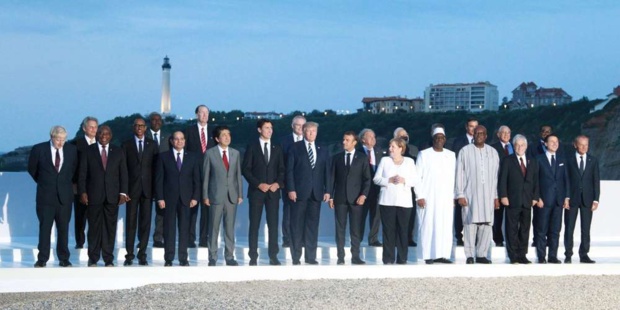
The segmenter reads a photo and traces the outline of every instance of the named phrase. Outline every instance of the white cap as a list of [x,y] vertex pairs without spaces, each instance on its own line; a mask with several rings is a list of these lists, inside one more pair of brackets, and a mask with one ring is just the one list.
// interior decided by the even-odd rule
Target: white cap
[[432,136],[436,136],[435,135],[440,133],[444,135],[445,137],[445,133],[444,128],[440,127],[438,127],[433,130]]

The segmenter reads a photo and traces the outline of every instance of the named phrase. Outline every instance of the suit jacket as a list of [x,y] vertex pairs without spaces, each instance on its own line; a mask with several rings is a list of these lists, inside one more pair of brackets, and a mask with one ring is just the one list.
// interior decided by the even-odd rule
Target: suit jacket
[[164,200],[167,206],[175,206],[179,200],[186,206],[189,206],[191,200],[200,201],[200,171],[201,157],[197,154],[183,150],[183,160],[181,170],[177,169],[175,150],[173,149],[167,152],[161,153],[157,160],[155,178],[155,194],[156,200]]
[[599,201],[600,189],[600,178],[599,167],[597,158],[588,153],[585,162],[585,167],[583,175],[580,173],[579,164],[575,157],[575,153],[571,153],[567,159],[568,165],[568,172],[570,184],[570,207],[578,207],[582,205],[589,208],[592,206],[593,201]]
[[82,157],[82,155],[89,145],[84,136],[82,135],[77,137],[69,143],[73,144],[72,145],[76,146],[77,152],[77,157],[78,165],[73,178],[73,183],[77,185],[79,177],[80,166],[80,162]]
[[242,197],[243,190],[240,152],[228,146],[227,153],[229,165],[229,170],[227,171],[224,165],[222,155],[221,157],[219,147],[214,147],[207,150],[204,156],[203,163],[203,179],[202,194],[204,199],[209,199],[211,204],[222,205],[227,201],[237,205],[238,198]]
[[516,153],[505,158],[501,165],[498,186],[498,195],[500,198],[507,197],[509,200],[509,207],[522,207],[531,208],[533,200],[539,200],[539,180],[537,159],[526,157],[526,173],[525,178],[522,174],[518,158]]
[[536,157],[539,169],[539,182],[540,194],[545,206],[553,207],[554,206],[560,207],[564,204],[564,199],[568,197],[569,181],[567,170],[567,163],[564,157],[556,154],[555,166],[553,169],[550,162],[547,158],[546,154],[541,154]]
[[322,201],[324,194],[331,194],[330,168],[331,170],[330,159],[327,149],[316,145],[315,164],[314,170],[311,166],[304,140],[294,143],[290,148],[288,154],[288,160],[286,177],[287,191],[291,192],[295,191],[298,200],[306,200],[313,196],[315,200]]
[[[491,145],[498,153],[498,154],[500,161],[500,165],[503,160],[503,159],[509,156],[505,154],[505,150],[500,140],[495,143],[491,144]],[[511,145],[513,144],[509,142],[509,144],[512,146],[513,152],[514,155],[514,146]],[[536,157],[531,157],[534,158]]]
[[[374,157],[375,161],[375,165],[373,166],[369,164],[369,166],[371,173],[371,178],[374,178],[375,172],[376,174],[376,169],[384,155],[382,151],[376,146],[373,148],[373,152],[372,156]],[[362,147],[356,148],[356,152],[360,152],[366,155],[367,156],[365,149]],[[371,181],[371,188],[374,184],[375,183]]]
[[63,205],[71,205],[74,198],[72,182],[78,164],[77,149],[74,145],[67,143],[63,146],[63,162],[59,172],[56,171],[52,154],[50,141],[46,141],[33,146],[30,153],[28,164],[28,172],[37,184],[36,204],[44,205],[55,202],[59,202]]
[[260,144],[260,142],[257,138],[255,141],[248,144],[244,156],[242,167],[242,173],[248,183],[248,190],[247,197],[251,199],[262,199],[266,196],[272,199],[280,199],[280,189],[275,192],[268,191],[265,193],[258,189],[258,185],[262,183],[272,184],[277,182],[281,189],[284,187],[284,182],[285,170],[283,153],[281,145],[275,145],[272,141],[269,153],[269,162],[265,163],[263,148]]
[[170,150],[170,144],[169,140],[170,138],[170,134],[165,132],[162,130],[160,130],[160,136],[158,136],[159,141],[153,141],[155,140],[150,128],[146,131],[145,136],[159,145],[159,148],[157,153],[166,152]]
[[471,143],[465,134],[462,134],[458,136],[453,142],[451,149],[455,154],[458,159],[458,154],[461,149],[465,146]]
[[371,177],[370,167],[367,156],[362,152],[356,151],[351,159],[350,167],[346,168],[345,157],[345,152],[341,152],[333,156],[331,160],[331,169],[332,191],[331,196],[335,204],[355,204],[357,198],[361,195],[368,197],[370,189]]
[[[280,138],[280,144],[282,149],[284,161],[285,168],[285,170],[288,163],[288,153],[290,149],[291,146],[295,143],[294,139],[294,135],[291,133]],[[285,188],[286,186],[286,175],[285,177]]]
[[94,143],[87,148],[83,153],[80,161],[78,187],[78,194],[87,193],[89,204],[103,204],[106,202],[110,204],[118,204],[119,194],[123,193],[128,194],[128,177],[126,160],[122,148],[116,146],[111,144],[107,145],[107,165],[105,170],[104,170],[99,150],[98,143]]
[[145,136],[143,140],[143,151],[141,156],[139,155],[138,148],[136,144],[135,137],[132,136],[132,138],[124,142],[122,146],[126,159],[128,175],[128,194],[131,199],[138,199],[142,197],[149,199],[152,197],[153,187],[153,176],[158,152],[158,148],[154,141]]
[[[200,134],[198,128],[198,127],[195,123],[185,128],[184,133],[186,141],[185,147],[187,151],[195,153],[204,156],[202,152],[202,147]],[[205,131],[205,137],[207,144],[207,150],[215,146],[217,144],[213,140],[210,130],[214,129],[213,125],[209,125]]]
[[[536,158],[538,155],[545,154],[547,148],[543,147],[543,143],[544,144],[540,138],[536,138],[535,140],[529,143],[528,142],[528,147],[526,151],[526,156],[533,158]],[[564,146],[560,143],[559,143],[557,152],[555,153],[559,156],[564,156]]]

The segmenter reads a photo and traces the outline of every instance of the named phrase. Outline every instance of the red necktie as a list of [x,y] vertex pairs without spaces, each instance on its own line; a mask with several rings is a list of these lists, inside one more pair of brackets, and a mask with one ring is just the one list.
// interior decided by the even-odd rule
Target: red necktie
[[223,151],[223,163],[227,171],[229,170],[229,163],[228,158],[226,154],[226,151]]
[[59,149],[56,149],[54,165],[57,172],[59,172],[60,168],[60,158]]
[[105,150],[106,146],[102,146],[101,157],[104,170],[106,170],[107,162],[107,154]]
[[526,170],[527,172],[523,159],[523,157],[520,157],[520,163],[521,171],[524,177],[526,176]]
[[207,144],[205,135],[204,130],[204,128],[201,128],[201,138],[200,136],[201,141],[201,145],[202,153],[204,154],[206,151]]
[[368,150],[368,155],[369,163],[372,167],[372,150]]
[[507,157],[509,154],[508,144],[507,143],[504,147],[504,152]]

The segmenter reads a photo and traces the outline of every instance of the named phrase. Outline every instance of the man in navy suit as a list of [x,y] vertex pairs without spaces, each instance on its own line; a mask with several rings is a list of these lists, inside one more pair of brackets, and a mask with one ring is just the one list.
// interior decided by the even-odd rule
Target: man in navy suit
[[[291,126],[292,128],[292,133],[282,137],[280,142],[284,157],[285,170],[288,163],[288,152],[291,146],[296,142],[303,140],[303,132],[302,128],[306,121],[305,117],[301,115],[298,115],[293,118]],[[284,187],[281,191],[283,205],[282,214],[282,238],[283,240],[282,247],[289,247],[291,242],[290,233],[291,219],[290,212],[293,202],[288,197],[288,191]]]
[[[150,127],[146,132],[146,137],[154,141],[158,149],[158,155],[160,153],[169,151],[170,145],[170,134],[162,130],[162,128],[164,121],[161,114],[157,112],[152,112],[149,116]],[[153,247],[160,248],[164,248],[163,237],[163,224],[164,210],[157,207],[155,202],[155,227],[153,233]],[[154,163],[156,163],[158,159],[154,159]]]
[[146,137],[145,133],[146,129],[146,123],[143,118],[139,117],[134,120],[133,129],[134,136],[122,144],[126,159],[128,174],[128,194],[130,198],[126,205],[125,227],[126,239],[125,244],[126,252],[124,265],[129,266],[133,264],[136,234],[137,233],[139,242],[138,247],[138,259],[140,265],[148,265],[147,260],[146,248],[148,243],[151,226],[153,179],[153,174],[155,166],[155,160],[158,153],[158,148],[154,141]]
[[[457,137],[453,142],[451,149],[455,154],[456,157],[458,158],[459,151],[465,146],[474,142],[474,131],[478,124],[478,120],[472,117],[466,120],[465,127],[466,133]],[[463,246],[463,230],[462,209],[460,205],[455,201],[454,218],[454,225],[455,235],[457,246]]]
[[129,200],[128,194],[128,176],[125,156],[122,148],[110,144],[112,137],[112,131],[107,125],[99,127],[97,133],[97,143],[90,145],[82,155],[80,162],[80,169],[78,185],[78,190],[81,196],[81,202],[88,207],[88,231],[87,235],[88,245],[89,267],[95,267],[102,255],[106,267],[114,267],[114,247],[118,216],[118,206],[123,204]]
[[[380,187],[373,182],[371,182],[370,189],[366,199],[364,203],[364,207],[362,216],[361,233],[364,234],[366,218],[368,215],[369,221],[368,245],[375,247],[382,247],[383,244],[378,239],[381,222],[380,209],[378,205],[378,198]],[[371,180],[375,176],[376,169],[384,154],[376,146],[376,137],[375,132],[371,129],[366,128],[361,130],[359,136],[362,145],[358,150],[367,155],[371,172]]]
[[571,259],[573,252],[573,237],[576,220],[578,213],[580,214],[581,230],[581,243],[579,249],[580,263],[595,263],[595,261],[590,259],[588,255],[590,244],[590,229],[593,212],[597,210],[599,206],[600,184],[600,177],[598,161],[595,157],[588,153],[589,145],[589,138],[583,134],[575,138],[574,145],[576,152],[567,158],[568,164],[568,172],[570,184],[570,199],[569,208],[565,210],[564,218],[565,230],[564,238],[565,252],[565,263],[571,263]]
[[200,173],[201,156],[184,150],[185,144],[185,138],[181,130],[173,133],[172,146],[169,152],[161,153],[158,159],[156,169],[155,192],[158,208],[164,209],[164,243],[165,251],[164,258],[166,267],[172,266],[175,255],[175,250],[177,227],[179,232],[178,255],[180,266],[189,266],[188,255],[190,209],[195,208],[200,198]]
[[357,265],[366,263],[360,257],[360,245],[363,234],[361,230],[364,208],[364,204],[370,190],[371,176],[369,163],[365,153],[356,151],[357,137],[353,131],[348,131],[344,133],[343,142],[344,151],[337,154],[332,157],[331,173],[332,187],[332,197],[329,201],[329,205],[335,212],[336,232],[337,254],[338,257],[337,264],[343,266],[345,253],[344,248],[347,217],[349,218],[349,222],[351,242],[351,263]]
[[[564,157],[556,153],[559,146],[559,138],[554,134],[550,134],[545,139],[546,150],[545,154],[539,154],[536,158],[538,162],[539,170],[539,176],[540,198],[534,210],[536,220],[534,223],[534,233],[537,241],[536,248],[539,263],[548,263],[559,264],[562,262],[557,259],[557,254],[559,242],[559,234],[561,229],[563,209],[567,209],[569,205],[569,198],[568,194],[569,182],[567,170],[567,163]],[[548,261],[546,258],[546,247],[549,246]]]
[[327,149],[315,145],[318,128],[318,124],[314,122],[306,122],[303,127],[304,140],[297,142],[289,149],[286,182],[288,196],[293,203],[291,210],[291,235],[292,239],[291,254],[294,265],[299,265],[302,251],[302,244],[305,249],[304,254],[306,264],[317,265],[316,256],[321,201],[329,201],[331,191],[330,170],[330,159]]
[[[497,150],[500,161],[500,166],[503,159],[514,153],[514,149],[510,141],[511,137],[511,131],[508,126],[502,125],[498,130],[497,134],[499,141],[490,145]],[[502,229],[503,223],[504,212],[505,206],[500,203],[500,208],[495,210],[494,212],[493,235],[493,239],[496,245],[501,247],[504,246],[504,238]]]
[[58,238],[57,245],[57,255],[60,267],[68,267],[72,265],[69,260],[70,254],[68,247],[68,237],[69,223],[71,216],[71,204],[73,200],[73,189],[72,180],[78,165],[77,150],[74,145],[65,143],[67,132],[62,126],[54,126],[50,132],[50,140],[36,145],[31,149],[28,165],[28,172],[37,184],[36,211],[39,222],[39,237],[37,261],[33,267],[45,267],[50,255],[50,236],[53,224],[56,223],[57,234]]
[[277,255],[279,251],[278,244],[278,228],[280,189],[284,187],[285,168],[281,145],[274,145],[271,140],[273,132],[273,126],[271,121],[267,119],[260,119],[257,123],[259,138],[249,143],[246,149],[242,166],[242,173],[249,185],[247,196],[249,200],[249,218],[250,222],[249,233],[249,248],[250,266],[257,266],[259,228],[264,205],[268,230],[268,249],[270,265],[280,265]]

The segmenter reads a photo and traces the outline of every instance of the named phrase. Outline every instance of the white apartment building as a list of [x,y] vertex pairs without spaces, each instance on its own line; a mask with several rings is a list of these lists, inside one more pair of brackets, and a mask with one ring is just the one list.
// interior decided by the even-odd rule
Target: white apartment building
[[486,110],[493,111],[497,111],[499,102],[499,94],[496,86],[488,82],[468,83],[444,84],[431,85],[426,88],[424,98],[424,107],[423,111],[428,112],[463,111],[474,112],[481,112]]

